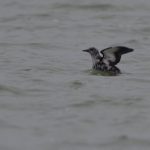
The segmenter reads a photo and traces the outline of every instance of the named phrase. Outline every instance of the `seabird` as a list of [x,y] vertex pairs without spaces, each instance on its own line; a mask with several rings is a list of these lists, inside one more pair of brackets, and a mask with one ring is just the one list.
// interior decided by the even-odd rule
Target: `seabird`
[[116,68],[116,64],[118,64],[120,62],[121,58],[122,55],[133,51],[133,49],[131,48],[126,47],[122,46],[118,46],[114,47],[109,47],[100,51],[100,53],[99,53],[98,49],[94,48],[96,47],[91,47],[82,51],[87,52],[91,55],[93,66],[92,68],[95,70],[103,71],[106,72],[116,75],[121,73],[120,69],[117,66]]

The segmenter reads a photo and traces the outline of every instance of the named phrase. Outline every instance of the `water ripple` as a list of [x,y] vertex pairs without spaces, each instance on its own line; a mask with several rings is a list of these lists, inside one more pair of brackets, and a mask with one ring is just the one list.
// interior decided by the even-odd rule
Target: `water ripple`
[[72,81],[70,84],[70,87],[74,89],[78,89],[82,87],[83,87],[84,84],[81,82],[77,80],[74,80],[76,81]]
[[76,10],[89,10],[102,11],[106,11],[110,10],[117,11],[126,11],[135,9],[131,7],[126,5],[115,5],[108,3],[101,4],[97,3],[93,4],[77,4],[61,3],[56,3],[52,5],[51,8],[54,9],[66,9],[73,10],[71,9]]
[[11,86],[3,85],[0,85],[0,93],[8,92],[14,94],[18,95],[22,95],[24,93],[21,89],[20,91],[20,88],[18,88]]

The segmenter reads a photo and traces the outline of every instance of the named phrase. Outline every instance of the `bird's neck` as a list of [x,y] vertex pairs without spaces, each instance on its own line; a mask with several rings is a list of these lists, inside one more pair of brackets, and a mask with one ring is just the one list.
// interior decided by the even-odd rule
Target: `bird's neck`
[[101,61],[101,56],[99,55],[91,55],[92,61],[93,66],[94,66]]

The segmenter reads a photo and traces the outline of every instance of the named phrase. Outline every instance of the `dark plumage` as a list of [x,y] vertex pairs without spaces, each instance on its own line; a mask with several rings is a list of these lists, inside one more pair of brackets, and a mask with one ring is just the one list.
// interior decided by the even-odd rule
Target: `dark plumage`
[[102,71],[109,72],[114,74],[118,74],[121,73],[120,69],[115,66],[117,64],[120,62],[121,58],[122,55],[133,51],[133,49],[126,47],[122,46],[119,46],[115,47],[111,47],[101,50],[101,56],[99,52],[96,48],[92,47],[82,51],[87,52],[91,55],[93,65],[93,69]]

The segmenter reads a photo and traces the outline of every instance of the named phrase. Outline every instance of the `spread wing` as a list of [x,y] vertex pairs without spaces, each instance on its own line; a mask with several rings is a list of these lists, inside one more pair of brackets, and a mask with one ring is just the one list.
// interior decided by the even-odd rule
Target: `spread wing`
[[110,47],[103,50],[100,52],[103,54],[103,58],[102,61],[106,64],[110,66],[113,66],[120,62],[121,56],[122,55],[133,51],[133,49],[121,46],[117,46],[119,47]]

